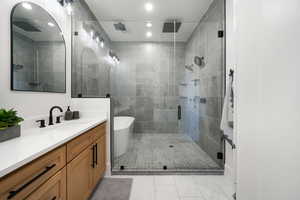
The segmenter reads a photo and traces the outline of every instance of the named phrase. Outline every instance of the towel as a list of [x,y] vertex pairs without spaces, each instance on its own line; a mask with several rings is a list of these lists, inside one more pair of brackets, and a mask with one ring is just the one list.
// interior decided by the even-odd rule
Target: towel
[[234,103],[234,99],[233,80],[233,71],[230,72],[229,81],[227,85],[226,92],[224,100],[223,110],[222,113],[222,117],[220,127],[222,131],[223,129],[224,134],[228,136],[228,140],[229,139],[233,140],[233,121]]

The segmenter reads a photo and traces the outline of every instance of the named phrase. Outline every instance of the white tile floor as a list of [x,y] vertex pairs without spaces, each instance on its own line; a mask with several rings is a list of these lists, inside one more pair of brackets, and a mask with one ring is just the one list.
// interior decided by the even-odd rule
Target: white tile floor
[[191,175],[189,176],[125,176],[112,176],[115,177],[133,178],[133,183],[130,200],[233,200],[232,195],[234,191],[232,182],[224,176],[209,176]]

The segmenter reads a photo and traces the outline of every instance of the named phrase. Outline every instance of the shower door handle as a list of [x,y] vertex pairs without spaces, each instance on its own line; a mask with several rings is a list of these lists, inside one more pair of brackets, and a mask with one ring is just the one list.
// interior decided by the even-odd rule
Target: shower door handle
[[178,105],[178,120],[181,120],[181,107],[182,106]]

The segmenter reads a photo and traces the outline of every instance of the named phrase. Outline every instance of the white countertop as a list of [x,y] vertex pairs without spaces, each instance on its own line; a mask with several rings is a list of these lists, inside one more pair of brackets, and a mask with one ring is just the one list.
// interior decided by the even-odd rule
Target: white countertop
[[104,115],[99,117],[89,118],[85,118],[77,120],[69,121],[64,121],[60,124],[55,125],[44,128],[35,128],[26,130],[21,133],[21,137],[4,142],[0,143],[0,178],[15,170],[61,145],[80,135],[90,129],[106,121],[108,116]]

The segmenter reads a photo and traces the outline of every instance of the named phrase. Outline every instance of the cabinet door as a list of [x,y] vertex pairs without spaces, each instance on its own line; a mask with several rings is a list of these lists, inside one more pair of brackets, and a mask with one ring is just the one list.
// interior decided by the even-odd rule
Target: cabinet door
[[95,145],[94,143],[96,153],[95,158],[95,167],[93,170],[94,177],[93,184],[94,185],[96,185],[103,176],[105,172],[106,168],[106,139],[105,135],[103,136],[97,140],[96,139]]
[[67,165],[67,186],[68,200],[87,200],[93,188],[93,172],[92,168],[93,154],[92,149],[93,148],[89,147],[81,153],[75,158]]
[[61,169],[57,174],[52,177],[35,191],[28,197],[27,196],[26,200],[66,200],[66,168]]

